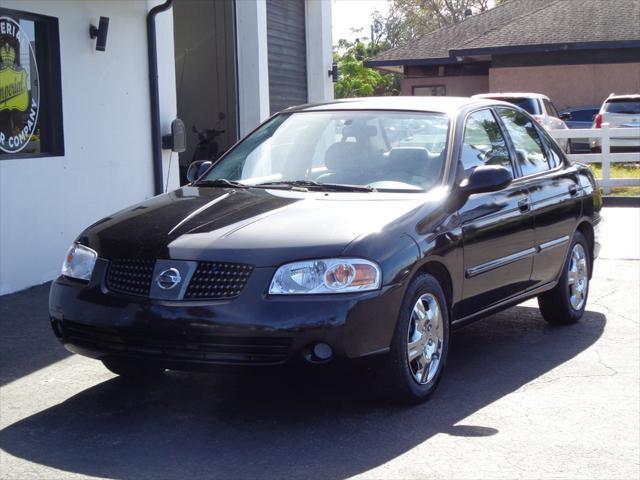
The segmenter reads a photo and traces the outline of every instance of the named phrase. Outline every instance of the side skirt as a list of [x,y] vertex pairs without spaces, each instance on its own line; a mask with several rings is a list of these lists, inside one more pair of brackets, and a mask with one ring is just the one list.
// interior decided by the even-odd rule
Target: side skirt
[[469,324],[493,314],[511,307],[530,299],[546,291],[550,290],[556,286],[557,280],[540,286],[532,290],[526,291],[520,294],[510,298],[465,317],[452,320],[452,328],[458,328]]

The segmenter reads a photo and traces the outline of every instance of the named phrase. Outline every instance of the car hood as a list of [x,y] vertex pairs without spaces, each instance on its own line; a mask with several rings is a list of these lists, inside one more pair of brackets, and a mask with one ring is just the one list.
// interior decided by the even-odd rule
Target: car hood
[[401,219],[424,203],[426,195],[418,194],[335,192],[321,192],[249,188],[251,189],[201,188],[188,186],[166,194],[158,196],[99,221],[84,232],[79,239],[98,251],[100,256],[106,258],[166,258],[170,259],[226,261],[248,263],[258,266],[275,266],[290,260],[338,255],[352,242],[359,237],[376,234],[397,226]]

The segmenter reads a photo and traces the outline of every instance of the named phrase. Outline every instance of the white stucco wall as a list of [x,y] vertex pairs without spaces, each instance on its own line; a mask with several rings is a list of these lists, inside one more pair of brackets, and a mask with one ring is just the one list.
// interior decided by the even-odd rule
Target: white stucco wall
[[[65,156],[59,157],[0,160],[0,295],[48,281],[57,276],[66,249],[83,228],[103,217],[126,206],[153,196],[146,27],[146,12],[160,1],[153,0],[121,1],[0,0],[0,7],[8,8],[57,17],[59,21]],[[163,131],[167,132],[176,112],[172,20],[169,11],[158,15],[158,35],[161,120]],[[106,52],[98,52],[88,34],[89,24],[97,24],[100,16],[110,17]],[[177,155],[174,154],[169,187],[174,189],[178,181]],[[170,154],[164,151],[165,180]]]

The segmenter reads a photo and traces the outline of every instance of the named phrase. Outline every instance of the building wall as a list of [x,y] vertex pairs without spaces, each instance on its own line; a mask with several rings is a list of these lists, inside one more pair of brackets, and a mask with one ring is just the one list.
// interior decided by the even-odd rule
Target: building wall
[[518,91],[542,93],[550,97],[558,109],[562,109],[571,106],[590,105],[599,105],[612,92],[619,94],[640,92],[640,63],[616,63],[608,64],[562,65],[497,68],[491,68],[489,72],[489,87],[492,92]]
[[[74,0],[0,0],[0,7],[53,16],[59,19],[65,156],[58,157],[0,160],[0,295],[50,280],[58,275],[65,251],[82,229],[110,213],[153,196],[153,174],[151,149],[146,24],[146,14],[157,0],[124,2],[104,1],[79,2]],[[175,116],[175,79],[171,11],[158,15],[161,120],[163,131],[168,132],[170,123]],[[97,24],[100,16],[110,17],[106,52],[97,52],[88,32],[89,24]],[[174,154],[169,189],[177,185],[177,159]],[[171,153],[164,150],[165,179]]]
[[485,75],[474,75],[472,76],[445,76],[439,77],[435,76],[429,77],[422,77],[406,78],[401,81],[401,89],[402,95],[413,95],[413,87],[434,86],[445,85],[445,96],[469,96],[478,93],[484,93],[488,91],[489,85],[489,77]]

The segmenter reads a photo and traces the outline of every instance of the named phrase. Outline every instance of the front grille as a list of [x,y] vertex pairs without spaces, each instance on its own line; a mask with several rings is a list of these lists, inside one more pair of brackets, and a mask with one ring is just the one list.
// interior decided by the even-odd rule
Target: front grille
[[108,353],[141,357],[148,359],[203,362],[213,364],[277,364],[285,362],[288,358],[292,339],[288,337],[248,337],[195,334],[191,335],[179,334],[174,335],[153,333],[146,330],[124,329],[92,326],[69,321],[63,321],[63,338],[71,344]]
[[253,270],[253,265],[216,262],[200,262],[192,277],[184,298],[191,299],[219,299],[232,298],[240,294]]
[[107,286],[110,290],[121,293],[143,296],[148,296],[150,288],[155,264],[155,260],[128,258],[117,258],[110,261],[107,276]]

